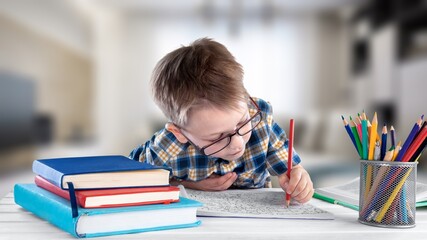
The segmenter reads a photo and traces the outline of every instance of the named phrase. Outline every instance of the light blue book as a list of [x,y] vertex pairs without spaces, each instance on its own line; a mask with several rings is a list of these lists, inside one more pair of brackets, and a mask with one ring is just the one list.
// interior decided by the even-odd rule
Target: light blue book
[[48,191],[38,187],[34,184],[16,184],[14,188],[14,197],[17,204],[41,218],[46,220],[61,229],[71,234],[76,237],[93,237],[113,235],[182,228],[198,226],[201,222],[197,220],[196,215],[197,208],[203,206],[200,202],[186,198],[181,198],[177,203],[149,205],[126,207],[89,209],[82,208],[78,208],[78,217],[72,218],[72,210],[69,201]]

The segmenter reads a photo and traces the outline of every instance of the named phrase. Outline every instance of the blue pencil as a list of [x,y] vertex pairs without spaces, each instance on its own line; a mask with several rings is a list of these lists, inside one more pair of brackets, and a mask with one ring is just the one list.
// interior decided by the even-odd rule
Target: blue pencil
[[396,147],[396,134],[395,130],[393,126],[391,126],[390,131],[390,135],[392,147]]
[[406,205],[407,199],[406,200],[407,195],[406,193],[407,189],[406,189],[405,185],[403,185],[401,190],[400,199],[400,210],[402,214],[402,220],[404,223],[408,223],[408,216],[407,212],[408,210]]
[[415,123],[410,133],[404,143],[404,144],[398,154],[395,161],[402,161],[402,159],[407,150],[412,142],[415,136],[418,132],[421,126],[422,120],[424,115],[422,115],[419,120]]
[[347,122],[343,116],[341,116],[346,130],[348,134],[351,139],[351,142],[352,140],[354,146],[355,146],[357,152],[360,153],[358,152],[358,148],[356,142],[356,141],[353,134],[348,122]]
[[380,156],[380,160],[384,160],[384,158],[387,148],[387,128],[385,124],[384,125],[382,130],[381,149]]

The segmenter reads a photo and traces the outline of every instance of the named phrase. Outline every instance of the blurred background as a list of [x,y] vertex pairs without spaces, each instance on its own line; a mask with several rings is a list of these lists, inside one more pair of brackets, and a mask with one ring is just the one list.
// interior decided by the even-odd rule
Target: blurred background
[[[157,61],[170,51],[204,36],[223,43],[244,67],[246,87],[251,94],[272,102],[275,119],[285,130],[291,117],[296,119],[295,146],[312,177],[316,187],[334,184],[359,176],[358,156],[343,126],[341,117],[355,117],[364,110],[370,120],[377,111],[380,125],[395,126],[398,140],[405,140],[415,122],[422,114],[426,114],[427,64],[427,0],[421,0],[264,0],[182,0],[0,0],[0,197],[10,191],[15,182],[32,182],[31,164],[34,159],[57,157],[114,154],[128,155],[132,149],[148,140],[154,132],[163,127],[166,120],[152,100],[149,84],[152,71]],[[427,158],[419,164],[418,177],[423,180]]]

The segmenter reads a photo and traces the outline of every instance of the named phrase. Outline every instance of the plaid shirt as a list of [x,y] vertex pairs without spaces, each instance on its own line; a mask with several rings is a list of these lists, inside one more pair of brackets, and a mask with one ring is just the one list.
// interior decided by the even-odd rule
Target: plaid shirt
[[[246,145],[245,153],[238,159],[231,161],[204,155],[197,150],[194,146],[189,143],[181,144],[172,133],[165,129],[158,131],[149,141],[133,150],[130,154],[130,158],[155,165],[164,166],[169,167],[172,171],[172,177],[180,180],[199,181],[207,178],[212,174],[223,175],[229,172],[236,172],[238,176],[237,180],[233,184],[233,188],[254,188],[271,187],[270,174],[276,176],[285,173],[287,170],[288,141],[284,130],[275,123],[272,116],[272,108],[270,104],[261,99],[253,98],[259,106],[262,116],[262,122],[253,130],[250,138]],[[297,153],[294,150],[293,164],[299,164],[301,160]],[[255,114],[257,110],[252,104],[248,104],[250,115]]]

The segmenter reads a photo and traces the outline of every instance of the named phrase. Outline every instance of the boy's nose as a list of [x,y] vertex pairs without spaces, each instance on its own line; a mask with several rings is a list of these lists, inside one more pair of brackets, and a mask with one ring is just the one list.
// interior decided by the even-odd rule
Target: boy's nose
[[244,140],[243,142],[243,137],[239,135],[235,134],[237,135],[235,135],[231,137],[231,141],[229,145],[229,148],[233,150],[240,150],[242,147]]

